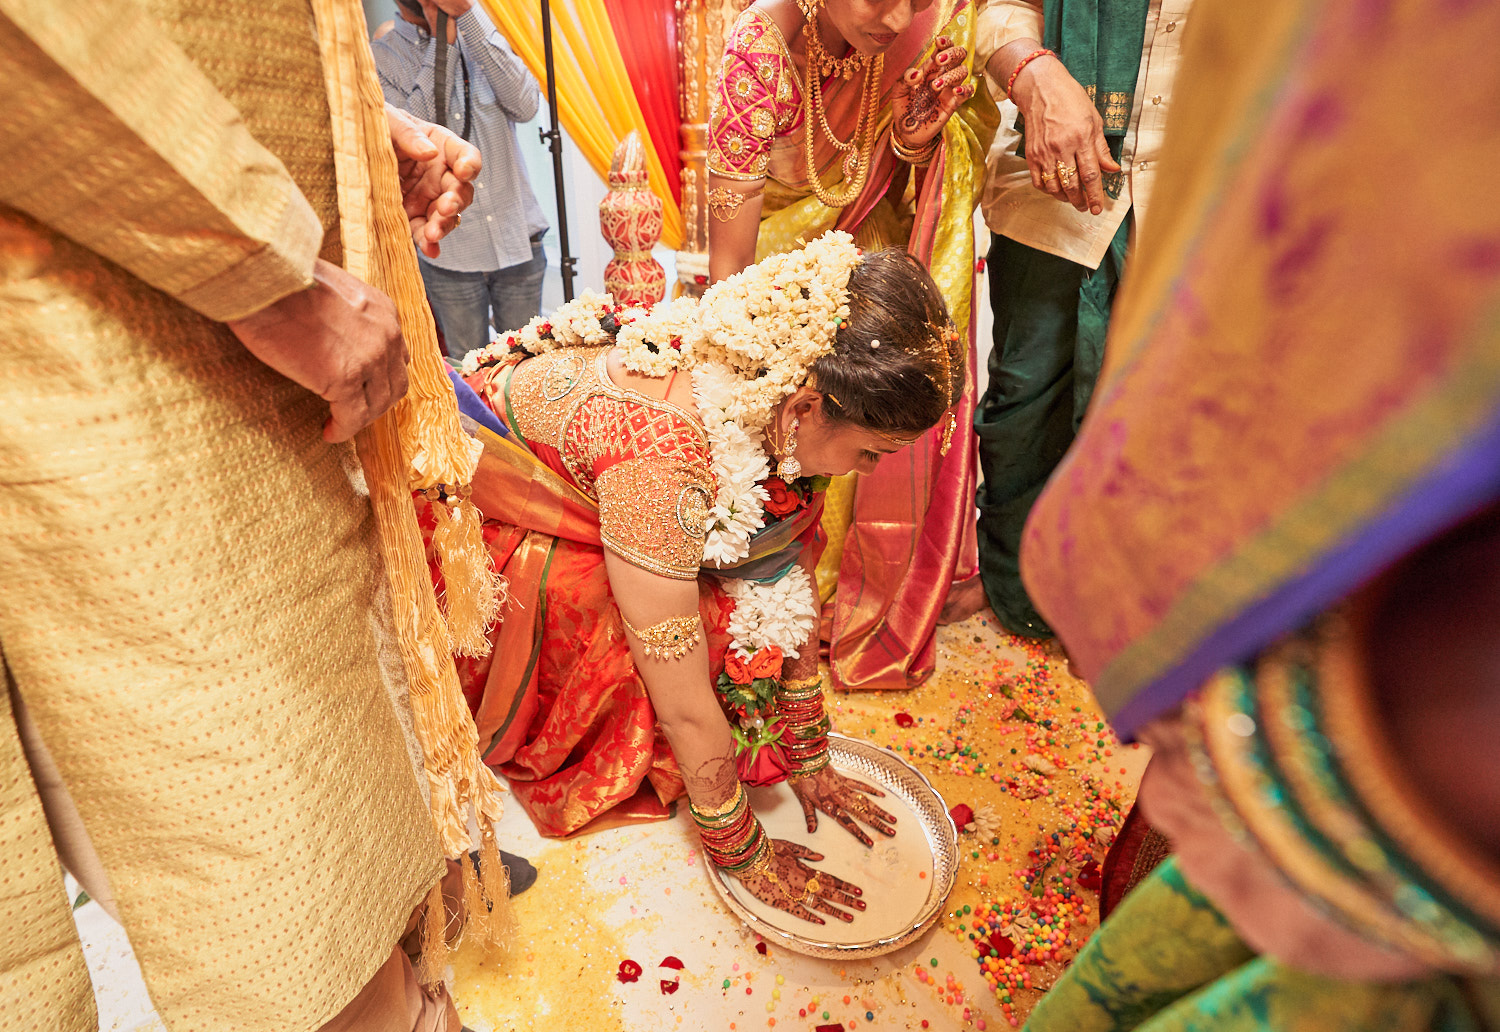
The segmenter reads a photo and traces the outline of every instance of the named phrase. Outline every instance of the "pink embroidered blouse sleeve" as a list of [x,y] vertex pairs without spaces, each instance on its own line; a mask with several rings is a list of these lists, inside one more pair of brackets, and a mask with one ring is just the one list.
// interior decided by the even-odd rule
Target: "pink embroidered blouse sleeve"
[[751,8],[737,22],[726,47],[710,115],[708,169],[712,174],[732,180],[753,181],[766,178],[772,141],[800,125],[802,103],[795,65],[773,20],[763,13]]

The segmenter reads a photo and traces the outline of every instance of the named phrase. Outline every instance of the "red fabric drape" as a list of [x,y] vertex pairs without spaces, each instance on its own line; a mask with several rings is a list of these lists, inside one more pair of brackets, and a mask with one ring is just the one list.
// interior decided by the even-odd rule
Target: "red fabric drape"
[[604,5],[647,127],[651,144],[667,176],[674,198],[681,204],[680,116],[676,26],[673,0],[604,0]]

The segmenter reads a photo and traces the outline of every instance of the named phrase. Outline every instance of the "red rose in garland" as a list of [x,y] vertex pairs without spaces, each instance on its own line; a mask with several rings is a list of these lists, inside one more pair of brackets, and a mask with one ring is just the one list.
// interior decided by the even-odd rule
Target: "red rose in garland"
[[749,671],[752,677],[759,678],[773,678],[779,676],[782,668],[783,656],[781,649],[777,646],[772,645],[759,648],[749,660]]
[[764,486],[770,496],[764,504],[765,511],[778,519],[783,518],[798,510],[805,504],[804,500],[781,479],[773,476],[764,481]]

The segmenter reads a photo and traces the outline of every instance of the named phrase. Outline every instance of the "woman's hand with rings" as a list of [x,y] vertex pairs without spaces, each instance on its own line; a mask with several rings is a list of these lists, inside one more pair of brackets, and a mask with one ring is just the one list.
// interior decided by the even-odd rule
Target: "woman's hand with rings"
[[919,67],[908,69],[897,84],[892,97],[892,133],[897,142],[909,151],[919,151],[928,146],[940,133],[950,117],[975,91],[964,62],[967,55],[965,47],[953,45],[951,37],[943,36],[936,39],[934,53]]
[[873,840],[856,822],[856,818],[887,837],[893,836],[896,818],[873,803],[869,796],[884,797],[879,789],[837,773],[830,765],[826,767],[809,777],[791,779],[790,783],[803,809],[808,833],[816,832],[817,826],[816,810],[822,810],[866,846],[873,846]]
[[1061,61],[1051,55],[1028,62],[1013,81],[1011,97],[1024,118],[1026,157],[1034,187],[1071,204],[1080,211],[1101,214],[1105,200],[1102,173],[1120,171],[1120,165],[1112,159],[1103,131],[1103,120],[1084,88],[1069,74]]
[[761,902],[805,920],[821,925],[828,923],[814,910],[848,923],[853,921],[853,915],[847,911],[863,911],[867,905],[860,897],[863,891],[853,884],[810,867],[806,861],[822,861],[824,857],[809,848],[787,840],[770,839],[770,857],[763,868],[738,873],[739,881]]

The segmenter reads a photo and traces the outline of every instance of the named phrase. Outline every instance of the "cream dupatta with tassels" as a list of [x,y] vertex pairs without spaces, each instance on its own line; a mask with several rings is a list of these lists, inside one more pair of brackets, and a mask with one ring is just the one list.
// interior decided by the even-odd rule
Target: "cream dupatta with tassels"
[[[468,494],[482,445],[461,430],[456,402],[445,372],[400,192],[397,165],[361,5],[355,0],[312,0],[330,105],[345,269],[393,298],[409,353],[409,392],[402,401],[357,436],[357,449],[367,478],[389,582],[397,637],[408,676],[416,734],[423,749],[432,815],[447,856],[461,861],[469,925],[490,946],[501,945],[509,928],[508,875],[501,862],[493,825],[501,817],[500,783],[480,758],[476,729],[458,681],[451,653],[481,654],[489,648],[484,631],[498,614],[502,586],[492,571],[481,535],[481,519]],[[439,522],[434,537],[446,587],[447,615],[440,613],[411,499],[412,489],[439,491],[450,504],[433,506]],[[448,956],[441,887],[434,885],[423,921],[422,983],[438,981]],[[471,815],[481,831],[481,877],[468,861]]]

